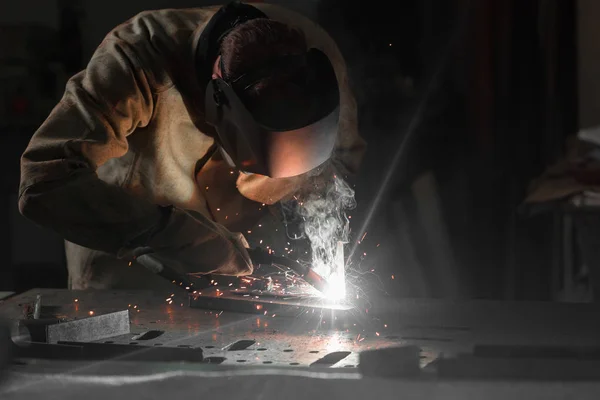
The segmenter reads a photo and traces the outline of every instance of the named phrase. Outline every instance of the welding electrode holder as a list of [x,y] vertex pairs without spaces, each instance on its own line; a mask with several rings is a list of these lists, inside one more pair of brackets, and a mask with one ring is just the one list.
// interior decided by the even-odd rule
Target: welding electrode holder
[[283,256],[276,256],[261,248],[257,247],[252,249],[247,249],[251,259],[254,265],[274,265],[288,268],[302,277],[305,281],[316,289],[323,293],[327,292],[328,286],[324,278],[307,266],[303,265],[297,261]]
[[171,282],[185,288],[189,292],[199,289],[204,289],[210,286],[210,284],[207,279],[200,278],[194,282],[192,282],[185,276],[179,273],[173,269],[165,265],[154,257],[152,257],[154,250],[149,247],[137,248],[133,253],[133,259],[147,269]]
[[[297,261],[281,256],[276,256],[261,248],[257,247],[252,249],[246,249],[254,266],[265,265],[275,265],[288,268],[296,273],[300,276],[309,284],[321,292],[325,293],[328,287],[327,282],[323,278],[310,268],[301,264]],[[207,279],[201,278],[194,283],[186,277],[165,265],[153,256],[154,250],[148,247],[139,248],[134,251],[134,260],[154,273],[162,277],[183,287],[189,287],[188,291],[202,289],[211,286]]]

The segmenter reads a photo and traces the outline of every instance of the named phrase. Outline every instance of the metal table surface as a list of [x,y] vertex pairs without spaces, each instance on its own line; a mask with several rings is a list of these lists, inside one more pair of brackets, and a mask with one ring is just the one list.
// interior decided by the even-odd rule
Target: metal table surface
[[[96,362],[92,363],[39,360],[15,367],[18,373],[68,373],[69,378],[79,374],[113,375],[170,373],[177,370],[189,373],[193,381],[209,378],[227,377],[226,371],[246,371],[271,376],[291,374],[298,379],[322,378],[319,373],[328,373],[333,385],[354,386],[343,382],[360,378],[357,367],[360,352],[412,343],[422,349],[421,364],[426,365],[438,357],[470,352],[475,345],[590,346],[600,347],[600,307],[590,304],[574,304],[416,299],[375,299],[368,310],[358,310],[343,316],[327,311],[323,313],[303,313],[295,317],[283,317],[271,314],[247,314],[189,308],[186,294],[176,293],[169,305],[166,300],[171,294],[136,291],[91,290],[82,292],[63,290],[42,289],[29,291],[0,302],[0,318],[17,319],[22,318],[22,304],[33,302],[38,294],[42,295],[44,305],[71,319],[88,316],[90,311],[97,315],[129,308],[131,317],[131,333],[102,341],[136,346],[189,347],[203,349],[205,358],[216,360],[216,364],[187,365],[183,364]],[[596,383],[574,383],[549,392],[555,394],[577,388],[586,393],[590,388],[599,389]],[[148,330],[165,331],[161,336],[145,341],[133,340],[134,336]],[[246,382],[245,376],[220,380],[225,387],[235,381]],[[229,350],[230,345],[242,340],[247,341],[243,350]],[[422,383],[436,393],[442,384],[438,382]],[[383,388],[382,381],[369,378],[362,380]],[[320,365],[319,360],[333,353],[333,360]],[[288,377],[290,388],[298,384],[296,379]],[[77,393],[84,382],[72,382]],[[173,381],[185,378],[178,374],[168,377]],[[149,379],[157,385],[164,379]],[[488,388],[504,386],[492,382]],[[536,387],[547,391],[547,384]],[[60,387],[63,380],[57,380],[56,385]],[[406,381],[399,381],[397,385],[406,385]],[[454,388],[465,385],[457,382]],[[272,378],[265,377],[262,381],[267,382]]]
[[[174,295],[172,305],[165,301],[171,295],[141,291],[117,291],[101,290],[75,291],[52,289],[35,289],[0,302],[0,316],[10,319],[22,318],[22,304],[33,302],[37,294],[42,294],[44,308],[49,306],[70,319],[85,317],[92,311],[97,315],[126,309],[130,309],[132,334],[110,338],[110,342],[149,346],[202,347],[206,357],[224,357],[223,365],[276,365],[307,366],[331,352],[351,352],[334,367],[356,366],[358,352],[367,350],[413,343],[424,350],[424,364],[441,353],[450,354],[470,351],[474,345],[496,344],[525,345],[574,345],[600,346],[600,307],[590,304],[440,300],[428,299],[381,299],[374,301],[369,310],[358,310],[343,317],[329,311],[318,313],[304,313],[296,317],[281,317],[275,314],[250,314],[194,309],[187,306],[187,297],[182,293]],[[143,342],[132,340],[133,336],[150,329],[165,331],[161,336]],[[240,340],[251,340],[256,342],[242,351],[228,351],[223,349]]]

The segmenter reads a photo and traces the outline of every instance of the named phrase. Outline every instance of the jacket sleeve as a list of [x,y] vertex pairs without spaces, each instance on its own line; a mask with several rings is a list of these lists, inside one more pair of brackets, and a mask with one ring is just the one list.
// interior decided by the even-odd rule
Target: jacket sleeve
[[167,215],[162,208],[131,195],[118,186],[108,184],[97,178],[96,169],[112,158],[122,157],[128,150],[127,136],[138,128],[147,126],[152,118],[155,99],[158,88],[151,72],[144,68],[139,56],[144,45],[124,40],[117,30],[108,35],[92,57],[86,69],[69,80],[63,97],[46,120],[33,136],[21,159],[21,179],[19,193],[19,209],[22,214],[39,225],[50,228],[71,242],[94,249],[116,253],[123,247],[143,244]]

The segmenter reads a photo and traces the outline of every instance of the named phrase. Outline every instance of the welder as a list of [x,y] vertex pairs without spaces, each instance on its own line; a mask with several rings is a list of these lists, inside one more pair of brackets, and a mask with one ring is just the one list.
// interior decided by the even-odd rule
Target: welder
[[[20,212],[39,225],[49,228],[64,237],[70,289],[153,287],[157,280],[143,268],[168,267],[182,274],[207,273],[238,276],[252,273],[254,265],[245,237],[223,222],[242,218],[248,211],[247,203],[267,207],[287,198],[333,166],[342,173],[355,173],[366,145],[357,132],[356,105],[349,87],[345,63],[335,43],[323,29],[302,15],[274,5],[251,5],[234,2],[225,6],[179,10],[175,9],[143,12],[112,30],[95,51],[85,70],[70,78],[63,97],[32,138],[21,159]],[[228,215],[219,214],[221,201],[229,206]]]

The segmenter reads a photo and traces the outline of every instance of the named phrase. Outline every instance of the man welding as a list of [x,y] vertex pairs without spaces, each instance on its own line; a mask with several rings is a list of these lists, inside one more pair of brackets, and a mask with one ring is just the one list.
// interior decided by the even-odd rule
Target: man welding
[[[64,96],[32,138],[22,157],[19,207],[22,214],[42,226],[50,228],[65,238],[70,289],[156,287],[159,280],[143,268],[160,272],[165,265],[181,274],[208,273],[238,276],[253,273],[253,264],[244,235],[232,232],[225,221],[242,218],[246,212],[248,199],[259,205],[271,205],[290,196],[331,163],[351,174],[358,167],[366,144],[357,134],[355,102],[348,86],[344,60],[332,39],[318,26],[298,14],[274,5],[251,5],[235,2],[223,7],[144,12],[114,29],[96,50],[86,69],[69,79]],[[223,218],[222,203],[236,209]]]

